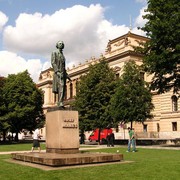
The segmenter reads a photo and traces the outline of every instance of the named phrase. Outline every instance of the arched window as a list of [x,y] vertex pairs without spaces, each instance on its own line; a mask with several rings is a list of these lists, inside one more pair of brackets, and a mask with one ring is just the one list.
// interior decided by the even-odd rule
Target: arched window
[[172,122],[172,131],[177,131],[177,122]]
[[174,95],[171,97],[172,101],[172,111],[178,111],[178,100],[177,96]]
[[143,131],[146,132],[147,132],[147,124],[144,124],[143,127]]
[[73,85],[74,84],[70,83],[70,98],[73,98]]

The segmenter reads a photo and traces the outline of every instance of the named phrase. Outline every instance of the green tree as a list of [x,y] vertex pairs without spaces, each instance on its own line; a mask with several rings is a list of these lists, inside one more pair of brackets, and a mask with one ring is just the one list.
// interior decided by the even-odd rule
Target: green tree
[[7,120],[9,125],[10,125],[10,130],[12,133],[16,133],[16,140],[18,140],[18,133],[22,131],[24,129],[31,131],[38,127],[43,127],[45,119],[42,106],[43,106],[43,95],[41,91],[37,88],[35,84],[30,77],[27,71],[23,71],[25,72],[19,73],[16,75],[13,74],[8,76],[4,85],[2,89],[4,102],[4,105],[7,111],[5,115],[0,118],[0,119]]
[[180,88],[180,0],[148,0],[147,14],[143,18],[147,20],[147,23],[141,29],[146,32],[147,36],[151,39],[143,45],[145,46],[141,50],[144,54],[144,66],[146,71],[153,75],[152,83],[151,85],[151,89],[155,90],[159,93],[163,93],[173,89],[174,93],[178,92]]
[[121,122],[122,124],[131,122],[131,128],[132,126],[132,122],[134,121],[143,123],[147,118],[152,118],[151,111],[153,109],[153,105],[151,101],[152,96],[145,82],[142,78],[140,72],[139,66],[134,63],[136,62],[132,61],[128,61],[124,66],[124,72],[120,79],[119,80],[118,85],[116,89],[114,94],[111,99],[111,110],[112,118],[113,116],[115,122]]
[[105,60],[101,60],[98,64],[92,65],[89,68],[89,72],[85,75],[80,78],[80,81],[78,85],[78,90],[77,94],[75,98],[74,107],[78,110],[79,114],[79,119],[80,127],[81,131],[88,130],[92,130],[97,128],[101,129],[105,128],[111,124],[112,119],[109,112],[109,103],[111,96],[114,92],[115,86],[115,75],[112,69],[109,68],[108,64]]
[[5,83],[5,79],[4,77],[0,77],[0,134],[1,132],[3,136],[3,140],[5,140],[6,134],[7,129],[8,131],[9,125],[7,121],[7,119],[3,118],[2,117],[6,114],[7,110],[4,105],[3,93],[1,92],[4,90],[2,90]]

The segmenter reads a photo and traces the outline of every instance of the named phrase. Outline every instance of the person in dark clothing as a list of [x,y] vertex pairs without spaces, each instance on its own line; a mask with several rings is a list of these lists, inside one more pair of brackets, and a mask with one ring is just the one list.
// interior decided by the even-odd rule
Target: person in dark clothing
[[114,147],[114,143],[115,137],[113,131],[110,135],[110,146]]
[[85,135],[86,134],[82,133],[80,135],[80,144],[85,144]]
[[107,147],[110,147],[110,134],[109,132],[106,138],[107,142]]

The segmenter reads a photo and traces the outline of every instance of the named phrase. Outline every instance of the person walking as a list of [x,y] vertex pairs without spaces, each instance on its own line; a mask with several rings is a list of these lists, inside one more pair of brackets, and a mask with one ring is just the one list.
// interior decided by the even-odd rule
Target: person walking
[[34,131],[33,140],[33,145],[31,151],[32,153],[34,150],[34,148],[38,148],[39,153],[41,151],[39,139],[41,139],[41,135],[40,134],[39,129],[37,129]]
[[132,130],[129,126],[128,128],[129,139],[128,142],[128,150],[125,152],[130,152],[131,148],[131,144],[132,146],[132,152],[136,152],[135,141],[135,135],[133,129]]

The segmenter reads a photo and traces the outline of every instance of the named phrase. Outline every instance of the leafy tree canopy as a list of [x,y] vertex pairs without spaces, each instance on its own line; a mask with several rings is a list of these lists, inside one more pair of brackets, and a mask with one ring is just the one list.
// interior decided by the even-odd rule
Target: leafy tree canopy
[[[147,85],[142,78],[140,74],[140,70],[138,66],[136,65],[134,61],[128,61],[124,66],[124,72],[119,81],[116,89],[114,94],[111,99],[111,114],[115,121],[117,122],[126,123],[135,121],[144,123],[143,122],[148,118],[152,117],[151,113],[150,113],[153,108],[153,104],[151,102],[151,94],[148,88],[147,89]],[[131,125],[132,127],[132,122]]]
[[76,94],[74,105],[76,109],[77,109],[79,113],[80,127],[81,130],[92,130],[98,128],[103,129],[101,128],[106,128],[111,122],[112,120],[109,111],[109,103],[111,96],[114,92],[115,84],[115,75],[113,71],[109,67],[106,61],[101,59],[100,63],[94,65],[90,65],[88,74],[81,77],[79,82],[77,96]]
[[12,132],[18,133],[23,130],[21,129],[26,129],[30,131],[34,130],[37,127],[43,127],[45,118],[44,117],[42,106],[43,106],[43,95],[41,91],[37,88],[35,84],[30,77],[27,71],[22,72],[16,75],[12,74],[8,76],[4,85],[2,89],[3,98],[4,106],[6,109],[6,113],[0,119],[1,120],[6,120],[10,126],[11,133]]
[[148,21],[142,29],[147,35],[150,39],[144,46],[144,48],[140,51],[144,53],[144,66],[146,71],[153,75],[152,83],[151,85],[151,89],[155,90],[159,93],[163,93],[173,89],[174,93],[178,92],[180,88],[180,0],[148,0],[147,14],[143,17]]
[[[3,94],[2,91],[4,90],[2,90],[5,83],[5,78],[4,77],[0,77],[0,117],[3,117],[7,111],[6,110],[3,99]],[[0,132],[6,131],[9,127],[9,123],[8,125],[7,120],[2,118],[1,120],[0,118]]]

